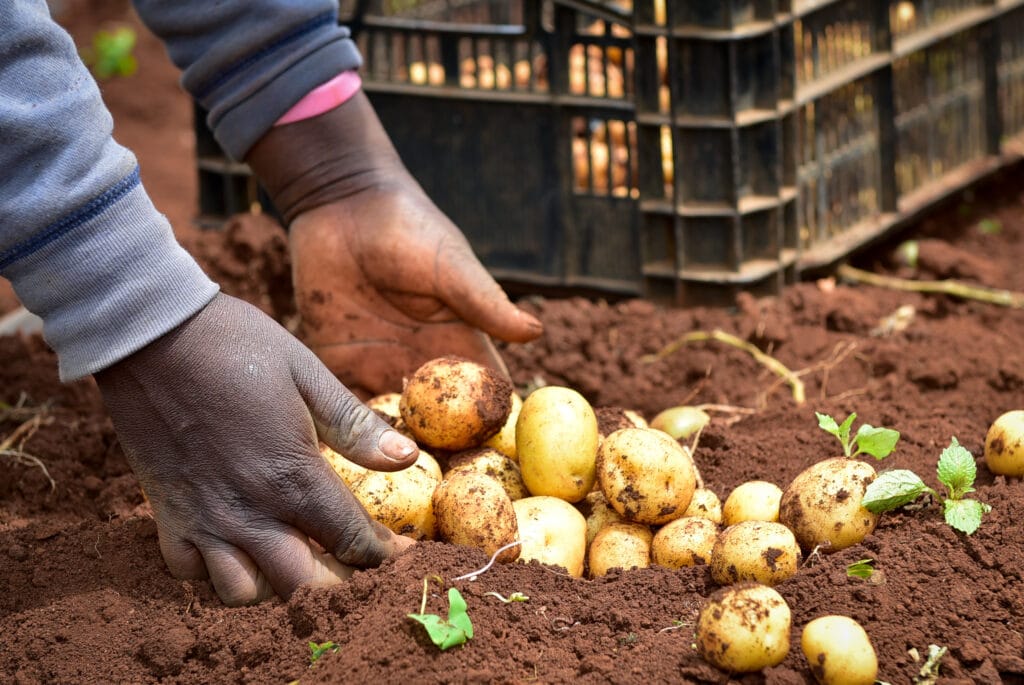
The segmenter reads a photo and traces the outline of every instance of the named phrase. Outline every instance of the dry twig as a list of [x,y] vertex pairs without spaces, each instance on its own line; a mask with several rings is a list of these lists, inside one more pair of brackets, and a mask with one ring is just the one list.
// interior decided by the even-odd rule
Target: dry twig
[[841,264],[837,270],[837,274],[846,280],[896,290],[932,294],[943,294],[963,299],[969,299],[1012,308],[1024,308],[1024,293],[975,285],[952,279],[933,281],[906,279],[882,275],[858,269],[847,264]]
[[35,433],[43,425],[49,425],[52,421],[52,417],[46,416],[46,406],[28,410],[23,407],[20,399],[18,405],[5,410],[9,412],[17,411],[19,416],[21,411],[30,411],[33,415],[22,423],[9,435],[0,442],[0,456],[8,458],[21,465],[38,468],[42,471],[50,485],[51,492],[56,490],[56,484],[44,463],[37,457],[24,451],[23,446]]

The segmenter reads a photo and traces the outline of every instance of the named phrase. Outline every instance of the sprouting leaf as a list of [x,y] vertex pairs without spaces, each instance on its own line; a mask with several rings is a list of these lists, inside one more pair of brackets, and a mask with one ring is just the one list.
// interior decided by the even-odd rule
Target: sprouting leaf
[[873,513],[880,513],[896,509],[912,502],[925,493],[935,493],[916,474],[903,468],[881,473],[866,489],[861,505]]
[[987,218],[980,221],[977,227],[979,232],[985,235],[998,235],[1002,230],[1002,223],[997,219]]
[[849,565],[847,568],[847,573],[848,577],[854,577],[864,579],[869,579],[874,574],[875,570],[873,566],[875,560],[871,559],[863,559]]
[[939,481],[947,488],[949,498],[956,500],[962,499],[963,495],[974,490],[973,486],[976,475],[976,465],[973,455],[965,448],[961,446],[954,436],[949,446],[943,450],[940,456],[937,469]]
[[880,460],[892,453],[900,437],[900,433],[896,430],[882,427],[874,427],[868,424],[862,424],[858,429],[855,440],[858,448],[857,453],[866,453]]
[[951,527],[968,535],[973,534],[979,527],[984,514],[991,510],[990,506],[973,499],[945,499],[944,518]]
[[473,637],[473,627],[467,612],[467,604],[459,591],[455,588],[450,588],[448,593],[449,601],[449,610],[447,620],[442,620],[440,616],[433,614],[408,614],[407,616],[423,625],[433,643],[442,651],[463,644],[469,639]]
[[327,641],[322,643],[309,642],[308,644],[310,651],[310,660],[311,664],[315,664],[324,654],[329,653],[338,652],[339,646],[332,641]]
[[497,592],[492,591],[484,594],[496,597],[503,603],[524,602],[529,601],[529,597],[523,593],[517,591],[510,594],[507,598]]
[[820,428],[833,435],[838,437],[839,433],[839,428],[837,423],[831,416],[817,412],[814,412],[818,420]]

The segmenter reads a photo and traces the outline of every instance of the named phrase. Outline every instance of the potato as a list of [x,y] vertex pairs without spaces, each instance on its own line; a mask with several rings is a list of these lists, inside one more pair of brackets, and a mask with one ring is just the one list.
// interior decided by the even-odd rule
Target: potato
[[674,520],[659,529],[654,535],[651,547],[652,561],[658,565],[673,569],[698,565],[704,565],[710,562],[713,548],[719,532],[717,524],[705,518],[685,516]]
[[616,430],[629,427],[648,428],[647,423],[637,412],[617,407],[597,407],[595,413],[597,418],[600,441]]
[[514,461],[518,461],[516,448],[515,435],[516,425],[523,401],[519,394],[513,391],[510,398],[511,402],[511,409],[509,415],[501,429],[493,436],[485,441],[483,445],[497,450]]
[[345,457],[324,443],[320,443],[319,449],[322,457],[326,460],[346,485],[350,487],[361,477],[370,472],[370,470],[349,460]]
[[532,495],[545,495],[558,497],[569,502],[579,502],[590,492],[595,482],[595,462],[598,440],[598,430],[595,412],[584,397],[572,389],[556,386],[545,386],[534,391],[525,399],[516,424],[516,441],[518,458],[524,482]]
[[585,516],[587,528],[586,537],[588,548],[599,530],[609,523],[624,522],[623,518],[607,501],[603,494],[598,490],[588,494],[580,506]]
[[733,673],[755,672],[782,662],[788,654],[790,642],[791,612],[783,597],[771,587],[754,583],[743,583],[719,590],[710,596],[698,619],[696,637],[698,651],[704,659],[719,669]]
[[482,447],[456,453],[448,459],[449,472],[459,469],[469,469],[481,472],[494,478],[504,487],[509,496],[513,501],[526,497],[529,493],[523,481],[519,466],[512,460],[494,448]]
[[[435,489],[432,497],[438,536],[443,540],[453,544],[474,547],[493,555],[499,548],[517,541],[519,534],[515,511],[512,503],[501,484],[496,480],[482,473],[468,470],[459,470],[440,482]],[[518,546],[514,546],[500,553],[496,560],[503,562],[513,562],[519,555]]]
[[429,447],[454,451],[478,446],[498,432],[504,424],[511,409],[512,384],[497,371],[471,361],[454,357],[445,357],[429,361],[416,370],[406,383],[400,399],[401,416],[418,442]]
[[369,470],[350,486],[352,493],[373,519],[381,523],[394,532],[417,540],[434,539],[436,531],[432,495],[441,478],[415,464],[398,472],[381,472]]
[[711,576],[717,584],[726,585],[744,581],[753,581],[767,585],[774,585],[792,576],[797,571],[801,557],[801,551],[792,532],[781,523],[760,521],[744,521],[725,528],[719,535],[711,552]]
[[866,632],[861,625],[850,617],[837,615],[827,615],[812,620],[802,630],[801,645],[815,679],[824,685],[872,685],[876,680],[878,668],[876,653]]
[[1013,410],[1003,414],[994,421],[988,430],[985,442],[984,453],[986,463],[989,470],[994,474],[1015,477],[1024,477],[1024,410]]
[[801,472],[784,491],[780,504],[779,521],[791,529],[803,549],[808,552],[820,546],[823,551],[836,551],[858,543],[874,530],[879,516],[861,506],[866,487],[876,478],[875,470],[867,463],[844,457],[836,457],[816,463]]
[[372,410],[389,417],[397,419],[401,418],[400,405],[401,393],[394,392],[378,395],[373,397],[366,402],[366,406]]
[[684,513],[684,516],[691,516],[704,518],[718,524],[722,523],[723,518],[722,513],[722,503],[716,494],[708,488],[697,488],[694,492],[693,496],[689,505]]
[[664,410],[655,416],[650,423],[650,427],[667,433],[677,440],[687,440],[707,426],[710,421],[709,415],[698,407],[684,406],[676,406]]
[[691,502],[696,486],[695,468],[688,450],[663,432],[651,429],[625,428],[612,433],[602,443],[597,455],[597,469],[601,490],[611,505],[627,520],[652,525],[660,525],[682,516]]
[[648,567],[650,563],[651,549],[653,534],[649,527],[641,523],[621,522],[619,523],[610,523],[601,528],[590,545],[587,558],[590,578],[595,578],[604,575],[613,568],[620,568],[624,570]]
[[747,520],[778,521],[780,501],[782,496],[782,489],[773,483],[765,481],[756,480],[742,483],[731,492],[724,503],[722,511],[722,521],[727,526]]
[[586,523],[582,514],[571,504],[557,497],[545,496],[533,496],[514,501],[513,506],[522,543],[519,554],[519,561],[537,560],[542,563],[562,567],[573,577],[582,577],[586,552]]

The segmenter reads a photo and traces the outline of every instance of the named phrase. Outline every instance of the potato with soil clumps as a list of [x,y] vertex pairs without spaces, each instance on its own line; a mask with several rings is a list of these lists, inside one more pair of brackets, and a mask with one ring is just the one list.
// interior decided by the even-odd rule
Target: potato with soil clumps
[[744,581],[753,581],[767,585],[774,585],[794,575],[798,569],[801,558],[801,551],[793,532],[780,523],[761,521],[744,521],[725,528],[718,536],[711,552],[711,574],[714,581],[722,586]]
[[606,524],[624,522],[622,516],[608,503],[601,490],[595,490],[588,494],[584,500],[577,505],[585,517],[587,526],[587,542],[588,548],[596,535]]
[[[469,470],[462,470],[452,473],[435,488],[432,499],[439,538],[449,543],[477,548],[492,556],[499,549],[516,541],[519,535],[516,515],[511,499],[498,481],[482,473]],[[502,562],[512,562],[519,556],[518,546],[513,546],[501,553],[496,560]]]
[[875,529],[879,516],[869,511],[861,505],[866,489],[876,477],[875,471],[869,464],[845,457],[836,457],[816,463],[801,472],[784,491],[780,504],[779,521],[791,529],[802,548],[808,552],[820,547],[822,551],[829,552],[844,549],[860,542]]
[[712,594],[699,616],[696,632],[696,642],[699,653],[707,661],[721,670],[733,673],[755,672],[782,662],[788,654],[790,644],[791,612],[783,597],[771,587],[754,583],[743,583],[722,589]]
[[627,520],[652,525],[661,525],[682,516],[691,502],[696,486],[696,470],[688,449],[663,432],[651,429],[625,428],[612,433],[602,443],[597,456],[597,470],[601,491],[615,510]]
[[558,497],[569,502],[579,502],[590,492],[595,482],[595,463],[598,441],[598,426],[595,412],[587,400],[573,389],[557,386],[546,386],[533,391],[524,401],[516,426],[517,453],[524,482],[532,495],[544,495]]
[[448,474],[462,468],[477,471],[492,477],[502,484],[509,496],[513,501],[527,497],[529,493],[523,481],[519,466],[511,459],[496,449],[487,447],[482,447],[459,452],[450,456],[448,460]]
[[397,472],[381,472],[369,470],[350,486],[351,492],[373,519],[381,523],[394,532],[418,540],[432,540],[435,536],[435,520],[432,495],[441,478],[416,464]]
[[710,562],[713,548],[719,534],[718,525],[705,518],[685,516],[667,523],[655,533],[651,547],[652,560],[655,564],[673,569],[691,566],[704,565]]
[[720,498],[712,491],[706,488],[697,488],[694,492],[693,496],[689,505],[683,515],[704,518],[709,520],[717,524],[721,524],[723,520],[722,505]]
[[589,547],[587,559],[590,578],[596,578],[604,575],[614,568],[626,570],[649,567],[653,534],[649,527],[643,524],[626,522],[608,524],[599,530]]
[[582,577],[586,553],[586,523],[582,514],[571,504],[557,497],[545,496],[534,496],[517,500],[512,503],[516,518],[521,542],[519,560],[524,562],[532,560],[564,568],[572,577]]
[[475,362],[454,357],[445,357],[429,361],[416,370],[406,383],[400,399],[400,410],[402,418],[417,441],[426,446],[451,451],[456,451],[478,446],[499,432],[506,421],[511,410],[512,384],[498,372]]
[[801,639],[802,650],[817,681],[823,685],[871,685],[876,681],[878,666],[876,654],[868,636],[862,626],[850,617],[838,615],[827,615],[812,620],[803,629]]
[[994,474],[1012,477],[1024,477],[1024,410],[1014,410],[1005,413],[998,417],[991,425],[986,436],[984,451],[985,460],[988,468]]

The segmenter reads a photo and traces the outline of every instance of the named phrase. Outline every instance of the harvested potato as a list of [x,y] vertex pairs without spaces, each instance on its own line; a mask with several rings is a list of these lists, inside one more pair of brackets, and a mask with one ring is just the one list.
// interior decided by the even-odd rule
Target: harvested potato
[[1015,477],[1024,477],[1024,410],[1014,410],[1005,413],[998,417],[991,425],[986,436],[984,451],[985,460],[988,468],[993,474]]
[[515,438],[515,431],[519,413],[522,407],[523,401],[519,394],[513,391],[510,398],[511,402],[511,409],[509,415],[501,429],[493,436],[484,442],[482,446],[494,448],[514,461],[518,461]]
[[754,583],[744,583],[722,589],[712,594],[699,616],[696,633],[697,649],[704,659],[721,670],[733,673],[755,672],[782,662],[788,654],[790,643],[791,612],[783,597],[771,587]]
[[452,451],[460,450],[478,446],[498,432],[504,424],[511,410],[512,384],[496,370],[471,361],[453,357],[445,357],[429,361],[416,370],[406,383],[401,396],[400,407],[401,416],[417,441],[426,446]]
[[817,681],[823,685],[871,685],[876,681],[878,668],[876,653],[866,632],[860,624],[850,617],[838,615],[827,615],[812,620],[803,629],[801,639],[802,650]]
[[[438,535],[442,540],[455,544],[479,548],[491,556],[500,548],[515,542],[519,535],[515,511],[512,502],[499,482],[485,474],[470,470],[461,470],[451,474],[437,485],[432,497]],[[514,561],[519,555],[518,547],[514,546],[500,553],[496,560],[504,562]]]
[[418,468],[423,470],[433,477],[437,481],[442,480],[442,470],[440,465],[434,457],[424,450],[420,450],[417,459],[410,468]]
[[774,585],[792,576],[797,571],[801,557],[801,551],[793,532],[780,523],[761,521],[744,521],[725,528],[719,535],[711,552],[711,574],[714,581],[722,586],[745,581],[753,581],[767,585]]
[[874,530],[879,516],[861,506],[866,488],[876,477],[874,469],[867,463],[844,457],[836,457],[816,463],[801,472],[784,491],[780,504],[779,521],[791,529],[803,549],[808,552],[820,546],[823,551],[836,551],[858,543]]
[[747,520],[778,521],[780,501],[782,496],[782,489],[773,483],[765,481],[756,480],[745,482],[736,487],[728,496],[722,508],[722,522],[727,526]]
[[383,415],[397,419],[401,417],[400,407],[401,393],[393,392],[375,396],[365,402],[367,407]]
[[700,408],[689,406],[676,406],[664,410],[655,416],[650,423],[651,428],[663,431],[677,440],[688,440],[707,426],[710,421],[710,416]]
[[652,561],[658,565],[673,569],[710,563],[713,548],[719,532],[718,525],[705,518],[685,516],[674,520],[663,526],[655,533],[652,541],[651,552]]
[[537,560],[542,563],[562,567],[573,577],[582,577],[586,551],[586,523],[582,514],[571,504],[560,498],[548,496],[533,496],[514,501],[513,506],[522,543],[519,555],[519,561]]
[[369,470],[350,486],[350,490],[372,518],[384,525],[394,532],[417,540],[434,539],[436,531],[432,495],[440,479],[416,464],[397,472],[381,472]]
[[622,517],[608,502],[600,490],[590,492],[579,506],[586,517],[587,531],[586,537],[588,548],[599,530],[608,524],[625,521]]
[[488,475],[499,481],[513,501],[526,497],[529,493],[523,481],[519,466],[511,459],[496,449],[485,447],[481,447],[456,453],[448,458],[448,468],[449,472],[459,469],[471,469]]
[[595,481],[595,462],[598,440],[598,430],[595,412],[584,397],[572,389],[556,386],[545,386],[533,391],[524,401],[516,426],[517,453],[524,482],[531,494],[554,496],[570,502],[579,502],[592,488]]
[[625,570],[649,567],[653,534],[648,525],[628,522],[608,523],[599,530],[589,548],[587,557],[589,574],[591,578],[602,576],[615,567]]
[[345,457],[324,443],[320,443],[319,448],[321,456],[326,460],[346,485],[350,487],[360,478],[371,471],[370,470],[349,460]]
[[610,504],[627,520],[652,525],[660,525],[682,516],[691,502],[696,486],[696,471],[688,450],[665,433],[653,429],[625,428],[610,434],[602,443],[597,455],[597,469],[601,490]]
[[722,504],[718,496],[712,490],[705,488],[697,488],[694,492],[693,496],[689,505],[683,515],[705,518],[715,523],[721,524],[723,520],[722,511]]

